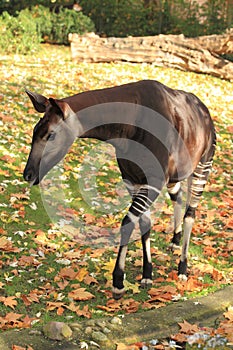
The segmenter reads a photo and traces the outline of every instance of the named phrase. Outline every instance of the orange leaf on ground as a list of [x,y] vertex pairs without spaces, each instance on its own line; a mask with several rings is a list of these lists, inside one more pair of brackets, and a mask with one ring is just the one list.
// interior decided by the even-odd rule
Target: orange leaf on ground
[[6,236],[1,236],[0,239],[0,250],[1,250],[9,252],[19,252],[19,248],[13,246],[12,242],[9,240],[8,240]]
[[183,343],[187,341],[187,335],[183,333],[178,333],[174,335],[171,335],[171,339],[175,340],[176,342]]
[[98,284],[98,281],[93,277],[89,275],[87,275],[86,277],[85,275],[84,282],[85,284],[89,285],[94,284]]
[[216,269],[213,269],[213,271],[212,276],[215,281],[221,281],[223,278],[223,273]]
[[146,301],[148,302],[145,302],[141,305],[143,309],[155,309],[166,306],[166,304],[161,302],[155,304],[152,302],[151,304],[150,301]]
[[63,280],[65,281],[57,282],[57,284],[60,290],[64,290],[69,283],[67,280]]
[[229,311],[227,311],[223,314],[225,318],[226,318],[231,322],[233,323],[233,307],[231,307],[227,310]]
[[44,245],[48,242],[48,237],[47,239],[46,233],[41,230],[37,230],[35,234],[35,238],[34,239],[35,243],[41,244]]
[[86,288],[80,288],[76,289],[68,293],[68,297],[74,300],[78,301],[89,300],[95,297],[94,295],[89,292],[84,289]]
[[233,133],[233,125],[229,125],[225,128],[229,131],[227,132]]
[[[6,231],[2,228],[0,228],[0,234],[6,234]],[[1,187],[0,189],[1,191]]]
[[79,250],[75,251],[72,251],[64,252],[64,256],[69,259],[79,259],[81,255],[81,251]]
[[87,274],[88,276],[88,272],[86,268],[81,268],[77,273],[75,279],[76,279],[80,282],[82,282],[86,276]]
[[52,310],[60,308],[65,304],[62,302],[47,302],[46,310]]
[[96,216],[93,215],[88,213],[85,213],[84,215],[84,219],[86,224],[91,224],[96,223]]
[[121,310],[121,306],[120,301],[117,301],[113,299],[109,299],[106,304],[106,306],[102,305],[98,305],[97,308],[98,308],[105,311],[110,312],[115,312]]
[[204,285],[201,281],[197,280],[198,279],[192,276],[193,277],[189,277],[187,281],[178,281],[177,283],[177,287],[180,292],[189,291],[191,292],[196,291],[202,290],[204,286],[209,286],[206,284]]
[[179,333],[176,334],[171,336],[171,340],[172,339],[178,342],[182,343],[187,341],[187,336],[190,335],[197,333],[199,330],[198,326],[195,324],[191,324],[185,320],[184,319],[183,323],[178,323],[178,324],[181,328]]
[[0,301],[4,303],[5,306],[8,306],[12,308],[12,309],[16,308],[14,307],[17,306],[18,302],[17,304],[17,300],[15,300],[15,296],[11,296],[7,297],[0,297]]
[[100,258],[102,255],[106,250],[105,248],[98,248],[96,249],[91,252],[90,253],[90,257],[93,258]]
[[69,267],[65,267],[61,269],[58,275],[58,277],[63,278],[67,278],[71,280],[74,280],[76,277],[77,273],[73,268]]
[[61,316],[64,312],[65,311],[63,307],[58,307],[57,311],[57,315]]
[[11,193],[11,197],[14,197],[19,200],[28,200],[31,198],[26,194],[21,192],[19,193]]
[[191,334],[198,332],[199,330],[198,326],[196,324],[192,324],[188,323],[185,319],[183,323],[179,323],[177,324],[181,327],[180,332],[190,335]]
[[148,293],[151,297],[150,302],[156,301],[165,302],[172,300],[173,296],[177,294],[177,290],[176,287],[168,285],[167,286],[163,286],[159,288],[151,288],[148,292]]
[[203,249],[205,255],[210,256],[215,255],[217,250],[217,248],[214,248],[210,246],[204,247],[204,251]]
[[81,310],[80,306],[75,305],[73,301],[69,306],[66,306],[66,308],[74,312],[79,316],[82,316],[87,318],[91,318],[91,314],[92,315],[90,311],[89,310],[88,305],[85,305]]
[[219,328],[217,330],[217,334],[219,334],[227,338],[230,343],[233,343],[233,323],[230,323],[225,321],[221,323]]
[[122,309],[126,311],[128,313],[132,313],[137,312],[139,307],[140,303],[131,298],[129,299],[123,300],[122,305]]
[[20,314],[19,314],[11,312],[9,314],[8,312],[4,318],[4,322],[10,324],[12,326],[14,326],[16,323],[16,325],[20,322],[19,319],[24,315]]
[[29,317],[27,314],[22,320],[22,326],[20,327],[25,328],[30,328],[32,323],[34,320],[38,320],[38,319],[34,317]]
[[26,306],[30,306],[32,302],[31,301],[28,297],[29,296],[27,296],[23,294],[22,296],[21,294],[21,298]]

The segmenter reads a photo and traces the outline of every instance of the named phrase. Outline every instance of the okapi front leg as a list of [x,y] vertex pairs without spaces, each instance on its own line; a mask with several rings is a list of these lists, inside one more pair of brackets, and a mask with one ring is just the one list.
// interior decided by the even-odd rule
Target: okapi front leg
[[115,299],[120,299],[123,295],[125,291],[124,290],[124,285],[123,283],[124,279],[125,259],[126,261],[127,248],[130,237],[135,225],[128,215],[126,215],[122,222],[121,229],[120,234],[121,232],[121,241],[115,266],[113,273],[113,287],[112,291],[114,300]]
[[[145,216],[150,206],[158,196],[161,190],[156,187],[154,187],[147,185],[142,185],[139,189],[135,195],[133,193],[133,201],[129,209],[128,213],[123,220],[121,228],[121,241],[117,259],[115,267],[113,273],[113,297],[118,300],[124,293],[124,284],[123,286],[124,274],[125,261],[127,250],[127,246],[132,232],[136,224],[140,218],[144,217],[144,219],[141,219],[141,230],[143,225],[142,222],[146,223],[145,222]],[[146,240],[146,236],[142,239],[144,247],[144,252],[145,272],[147,266],[149,272],[149,264],[152,263],[146,260],[150,259],[150,253],[148,254],[149,241]],[[147,221],[146,230],[150,226]],[[151,273],[149,276],[151,280]]]
[[150,242],[150,229],[151,227],[150,212],[148,211],[140,217],[139,224],[141,232],[142,238],[141,236],[143,251],[143,271],[142,275],[141,286],[142,288],[146,288],[152,285],[152,263],[151,259]]

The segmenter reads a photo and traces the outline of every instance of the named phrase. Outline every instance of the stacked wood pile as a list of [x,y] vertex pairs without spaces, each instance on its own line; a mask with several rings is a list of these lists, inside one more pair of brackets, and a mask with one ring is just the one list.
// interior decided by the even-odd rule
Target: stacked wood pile
[[187,38],[182,35],[164,35],[141,37],[113,38],[115,37],[103,38],[93,33],[84,35],[70,34],[69,39],[71,46],[71,51],[72,59],[77,62],[101,62],[124,61],[138,63],[146,62],[153,63],[158,66],[177,68],[182,70],[210,74],[214,76],[229,80],[233,79],[233,63],[221,57],[220,55],[227,54],[233,54],[233,28],[222,35],[214,35],[195,38]]

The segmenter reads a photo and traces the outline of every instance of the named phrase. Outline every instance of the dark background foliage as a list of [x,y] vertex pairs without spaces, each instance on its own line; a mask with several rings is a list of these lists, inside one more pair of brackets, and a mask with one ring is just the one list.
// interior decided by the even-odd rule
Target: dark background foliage
[[183,34],[188,37],[221,33],[232,26],[233,12],[233,5],[231,0],[119,0],[80,0],[79,3],[73,0],[0,0],[0,29],[3,34],[0,40],[0,49],[8,51],[15,51],[25,53],[35,49],[38,42],[50,42],[60,44],[68,44],[68,33],[76,32],[80,34],[93,31],[103,36],[115,36],[119,37],[132,36],[144,36],[161,34]]

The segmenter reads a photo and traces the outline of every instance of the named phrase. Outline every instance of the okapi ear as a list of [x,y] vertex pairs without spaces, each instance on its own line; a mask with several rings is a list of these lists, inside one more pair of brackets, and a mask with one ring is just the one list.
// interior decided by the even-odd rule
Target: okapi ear
[[49,102],[47,98],[42,95],[25,90],[25,91],[29,97],[33,104],[33,105],[37,112],[42,113],[44,113]]
[[64,120],[66,119],[74,113],[71,108],[66,102],[58,100],[51,98],[49,98],[49,102],[50,102],[52,106],[56,108],[58,113],[62,115],[62,117]]

